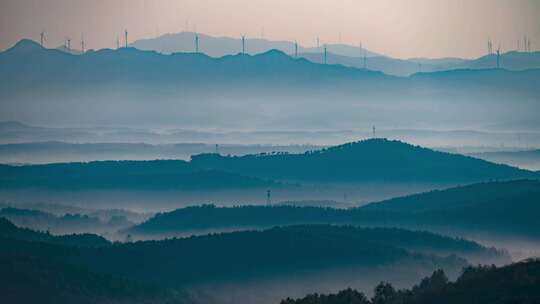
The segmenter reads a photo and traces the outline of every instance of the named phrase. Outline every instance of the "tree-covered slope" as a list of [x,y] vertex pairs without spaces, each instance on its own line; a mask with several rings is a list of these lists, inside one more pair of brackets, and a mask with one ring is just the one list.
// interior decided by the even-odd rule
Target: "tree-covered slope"
[[383,139],[371,139],[300,154],[269,154],[238,156],[225,156],[214,154],[205,154],[193,156],[191,163],[200,168],[220,170],[252,176],[283,180],[339,182],[368,181],[413,181],[436,182],[462,182],[485,181],[495,179],[507,179],[538,176],[536,173],[507,166],[496,164],[466,156],[441,152],[408,144],[402,142]]
[[268,227],[278,225],[309,224],[343,224],[362,225],[407,226],[425,229],[435,226],[457,230],[471,230],[491,233],[540,238],[540,227],[536,219],[540,214],[540,180],[515,180],[513,181],[481,183],[412,195],[366,205],[358,208],[342,209],[311,207],[299,207],[283,205],[269,206],[253,206],[219,207],[211,205],[188,207],[164,213],[160,213],[144,222],[133,227],[129,231],[136,234],[160,234],[188,232],[197,230],[242,229],[257,227]]
[[461,276],[454,282],[449,282],[444,272],[439,270],[434,272],[431,277],[427,277],[411,289],[397,290],[390,284],[382,282],[375,287],[373,297],[369,300],[363,292],[351,289],[347,289],[335,294],[326,295],[318,294],[312,294],[300,299],[286,299],[280,303],[285,304],[399,304],[423,304],[438,303],[442,304],[465,303],[488,304],[509,304],[514,303],[527,304],[540,303],[540,260],[529,260],[498,268],[494,266],[481,266],[465,268]]
[[504,258],[503,254],[471,242],[449,238],[422,232],[414,232],[395,229],[367,229],[322,225],[320,226],[299,226],[276,228],[260,231],[250,231],[216,234],[178,239],[129,243],[97,247],[87,247],[67,246],[57,242],[52,242],[43,235],[44,240],[13,234],[0,238],[0,253],[61,260],[69,264],[78,266],[102,273],[165,286],[178,287],[198,283],[278,276],[301,272],[313,272],[342,267],[377,267],[407,263],[423,264],[427,267],[442,267],[454,271],[466,265],[466,261],[453,254],[460,253],[473,253],[486,256]]
[[81,189],[134,189],[138,190],[167,189],[195,190],[200,189],[211,189],[263,187],[276,184],[271,182],[241,175],[213,170],[199,170],[187,162],[179,160],[155,160],[153,161],[110,161],[79,163],[58,163],[54,164],[18,166],[0,165],[0,188],[41,188],[74,190]]
[[155,287],[108,275],[96,273],[83,268],[74,266],[52,259],[15,255],[5,255],[0,252],[0,291],[2,303],[33,304],[37,303],[46,304],[69,304],[73,303],[88,304],[104,303],[119,304],[142,304],[159,303],[182,304],[191,303],[188,296],[181,292]]

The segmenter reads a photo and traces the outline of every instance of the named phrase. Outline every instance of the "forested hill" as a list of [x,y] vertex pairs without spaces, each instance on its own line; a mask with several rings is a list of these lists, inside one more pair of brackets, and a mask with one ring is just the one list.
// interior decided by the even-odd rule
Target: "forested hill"
[[153,235],[167,233],[172,234],[200,230],[205,231],[229,228],[242,229],[280,225],[324,223],[330,224],[379,225],[401,225],[426,229],[432,227],[466,230],[529,237],[540,238],[540,224],[536,219],[540,214],[540,180],[516,180],[514,181],[481,183],[448,189],[417,194],[350,209],[342,209],[311,207],[299,207],[282,205],[268,206],[217,207],[212,205],[189,207],[159,214],[143,223],[131,228],[130,233]]
[[521,180],[516,181],[477,184],[440,191],[435,191],[393,199],[367,205],[361,208],[366,214],[372,214],[372,218],[377,218],[396,224],[442,227],[526,236],[540,238],[540,223],[537,219],[540,214],[540,180]]
[[369,139],[302,154],[268,154],[237,156],[225,156],[214,154],[204,154],[193,156],[191,162],[195,166],[199,168],[221,170],[250,176],[283,180],[341,182],[364,181],[413,181],[436,182],[469,182],[517,178],[538,177],[537,173],[497,164],[461,155],[435,151],[401,142],[383,139]]
[[404,290],[397,290],[390,284],[382,282],[374,288],[374,296],[369,300],[363,292],[351,289],[347,289],[335,294],[326,295],[318,294],[312,294],[300,299],[284,299],[281,304],[372,304],[430,304],[434,303],[443,304],[468,303],[485,304],[505,304],[514,303],[527,304],[540,303],[540,260],[529,260],[498,268],[491,266],[466,267],[462,275],[454,282],[450,282],[442,270],[435,271],[431,277],[424,278],[421,282],[410,289]]
[[56,236],[43,232],[39,232],[25,228],[21,228],[16,226],[6,219],[0,216],[0,239],[13,239],[54,244],[59,244],[68,246],[83,247],[102,247],[111,245],[111,243],[102,237],[94,234],[76,234]]
[[255,178],[214,170],[201,170],[184,161],[178,160],[157,160],[153,161],[109,161],[81,163],[59,163],[55,164],[18,166],[0,165],[0,188],[40,188],[63,189],[134,189],[141,190],[164,189],[198,190],[203,189],[229,189],[242,188],[265,187],[276,183]]
[[[388,265],[408,261],[428,265],[446,267],[454,271],[465,265],[464,259],[456,258],[455,254],[466,253],[473,253],[487,257],[496,257],[501,254],[472,242],[445,237],[425,232],[415,232],[396,229],[368,229],[322,225],[314,226],[294,226],[258,231],[251,231],[217,234],[186,238],[120,244],[98,247],[67,247],[61,244],[45,243],[39,240],[33,241],[26,237],[19,238],[15,235],[0,238],[2,254],[16,253],[25,256],[61,259],[73,265],[91,269],[94,271],[172,287],[192,283],[278,275],[283,275],[298,271],[316,271],[333,267],[345,267],[353,265],[367,267]],[[445,254],[432,255],[434,251]],[[454,257],[444,258],[448,253]]]
[[374,182],[391,182],[466,183],[499,179],[504,180],[520,178],[538,178],[538,173],[460,155],[436,151],[400,142],[383,139],[371,139],[300,154],[290,154],[280,153],[239,156],[224,156],[217,154],[204,154],[193,156],[190,162],[177,160],[133,161],[102,161],[83,163],[62,163],[18,166],[0,165],[0,188],[102,189],[135,189],[139,190],[160,189],[199,190],[253,188],[257,187],[280,186],[278,182],[321,182],[325,183]]

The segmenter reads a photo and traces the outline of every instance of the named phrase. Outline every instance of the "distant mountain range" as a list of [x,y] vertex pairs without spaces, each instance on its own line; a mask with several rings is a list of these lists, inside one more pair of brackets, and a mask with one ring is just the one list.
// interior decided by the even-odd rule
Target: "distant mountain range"
[[[371,70],[383,72],[390,75],[405,76],[420,72],[429,72],[459,69],[485,69],[496,68],[497,60],[495,54],[483,56],[475,59],[447,58],[434,59],[424,58],[397,59],[375,53],[360,47],[342,44],[327,44],[327,64],[338,64],[358,68],[367,68]],[[195,33],[189,32],[182,32],[173,34],[167,34],[154,38],[135,41],[129,45],[142,50],[150,50],[168,54],[180,52],[191,53],[195,52]],[[199,51],[212,57],[219,57],[241,53],[241,38],[215,37],[199,34]],[[510,51],[501,55],[500,62],[502,68],[510,70],[540,69],[540,52],[524,52]],[[273,41],[262,39],[246,39],[247,53],[253,55],[276,49],[294,57],[295,49],[295,43],[290,41]],[[298,46],[298,56],[319,63],[324,63],[323,47],[315,48],[307,48]],[[364,62],[364,53],[367,57]]]
[[[522,125],[539,124],[534,114],[540,110],[536,98],[540,93],[540,70],[510,71],[502,69],[462,70],[415,74],[410,77],[396,77],[373,71],[332,64],[318,64],[302,58],[293,58],[280,51],[273,50],[253,56],[240,54],[214,58],[203,54],[179,53],[168,55],[128,48],[91,51],[81,55],[74,55],[52,49],[43,49],[40,45],[28,40],[22,40],[12,48],[0,53],[0,120],[16,120],[47,125],[54,123],[76,125],[87,124],[136,126],[142,121],[149,125],[197,128],[216,128],[257,129],[278,126],[291,129],[321,129],[367,128],[374,124],[413,127],[418,125],[463,127],[507,124]],[[47,107],[36,107],[41,101],[46,101]]]
[[[221,57],[229,55],[234,55],[242,52],[242,46],[241,37],[236,38],[228,37],[215,37],[203,34],[191,32],[169,33],[155,38],[137,40],[129,45],[142,50],[151,50],[166,54],[179,53],[195,53],[195,36],[199,35],[199,51],[212,57]],[[253,55],[270,51],[271,50],[278,50],[290,55],[294,55],[295,49],[295,42],[289,41],[276,41],[259,38],[252,38],[246,37],[245,41],[246,49],[246,53]],[[360,57],[364,55],[371,57],[380,55],[363,48],[344,44],[327,44],[327,49],[337,54],[348,56],[356,56]],[[311,52],[323,53],[323,44],[321,43],[319,48],[315,47],[304,47],[298,44],[298,53]]]

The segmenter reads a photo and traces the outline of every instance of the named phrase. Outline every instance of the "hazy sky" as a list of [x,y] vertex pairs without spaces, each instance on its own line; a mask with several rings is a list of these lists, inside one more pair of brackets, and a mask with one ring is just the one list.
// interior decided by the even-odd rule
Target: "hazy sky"
[[540,47],[540,0],[313,0],[117,0],[0,0],[0,49],[8,48],[23,37],[39,40],[39,32],[45,30],[47,47],[55,47],[63,43],[65,37],[71,37],[73,46],[79,47],[82,32],[89,48],[114,47],[117,36],[127,27],[131,40],[150,37],[169,32],[188,30],[219,36],[238,36],[243,32],[249,37],[262,37],[275,40],[297,40],[302,44],[308,46],[314,45],[316,37],[320,37],[322,43],[337,43],[340,39],[344,43],[357,45],[360,40],[370,50],[396,57],[443,57],[447,56],[476,57],[486,53],[486,39],[491,36],[496,48],[500,43],[502,51],[516,48],[517,42],[525,33],[531,38],[533,50]]

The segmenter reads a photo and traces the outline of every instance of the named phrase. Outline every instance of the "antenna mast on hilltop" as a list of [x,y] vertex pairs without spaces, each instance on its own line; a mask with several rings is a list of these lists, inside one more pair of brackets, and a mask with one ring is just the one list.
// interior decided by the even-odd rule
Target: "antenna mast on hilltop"
[[44,47],[45,36],[45,32],[43,30],[40,34],[40,43],[41,47]]
[[195,35],[195,53],[199,53],[199,36],[196,32]]
[[267,190],[266,197],[266,203],[267,205],[271,205],[271,190]]
[[124,32],[125,36],[125,48],[128,48],[128,33],[127,28]]

